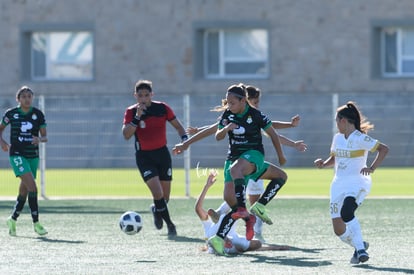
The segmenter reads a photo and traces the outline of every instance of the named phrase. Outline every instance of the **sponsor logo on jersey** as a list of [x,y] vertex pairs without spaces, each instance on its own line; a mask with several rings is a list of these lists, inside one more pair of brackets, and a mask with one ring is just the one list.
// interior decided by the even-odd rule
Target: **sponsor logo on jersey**
[[22,122],[21,125],[21,132],[26,132],[32,129],[33,127],[32,123],[30,122]]

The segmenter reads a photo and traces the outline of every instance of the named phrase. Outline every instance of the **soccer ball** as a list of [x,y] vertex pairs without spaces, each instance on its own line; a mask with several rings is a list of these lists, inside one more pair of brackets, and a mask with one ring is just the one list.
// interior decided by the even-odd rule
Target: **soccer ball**
[[137,233],[142,229],[143,223],[141,216],[137,213],[133,211],[127,211],[120,217],[119,224],[121,230],[125,233],[129,235],[133,235]]

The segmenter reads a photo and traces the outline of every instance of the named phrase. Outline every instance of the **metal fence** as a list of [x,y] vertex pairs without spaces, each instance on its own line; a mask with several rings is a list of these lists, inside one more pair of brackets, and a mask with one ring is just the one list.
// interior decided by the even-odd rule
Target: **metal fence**
[[[316,157],[327,157],[329,148],[334,130],[334,111],[337,104],[341,105],[350,100],[356,101],[363,112],[376,127],[370,135],[389,145],[391,149],[389,154],[384,162],[384,166],[414,166],[413,152],[414,124],[414,94],[368,94],[350,93],[337,95],[327,94],[263,94],[260,109],[274,120],[288,121],[295,114],[302,116],[299,127],[278,131],[282,134],[294,140],[303,139],[308,145],[308,152],[300,153],[291,148],[284,148],[287,159],[287,167],[311,167]],[[49,141],[46,146],[46,168],[126,168],[135,167],[133,141],[124,141],[121,131],[124,112],[127,106],[134,104],[134,98],[130,95],[90,96],[86,94],[77,96],[49,96],[44,98],[45,111]],[[220,105],[222,97],[216,94],[206,93],[208,95],[155,95],[154,100],[165,101],[171,106],[184,125],[200,126],[210,124],[216,121],[219,113],[209,111],[215,106]],[[211,136],[191,146],[189,163],[192,168],[198,163],[204,167],[222,167],[227,151],[227,141],[218,142]],[[277,163],[276,155],[270,141],[265,139],[266,160]],[[168,147],[171,147],[180,140],[173,127],[167,126]],[[2,111],[17,105],[13,98],[0,97]],[[7,152],[0,154],[0,168],[9,168]],[[183,167],[184,161],[183,155],[173,157],[173,167]],[[2,136],[8,140],[8,128]]]

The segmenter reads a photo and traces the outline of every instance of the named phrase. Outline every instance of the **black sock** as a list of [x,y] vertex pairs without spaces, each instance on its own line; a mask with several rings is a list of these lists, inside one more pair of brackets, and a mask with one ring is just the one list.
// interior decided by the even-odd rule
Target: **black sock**
[[259,199],[258,202],[264,205],[266,205],[269,201],[273,199],[277,193],[285,183],[287,181],[286,180],[282,178],[278,178],[270,181],[267,186],[266,189]]
[[235,189],[235,193],[237,201],[237,206],[246,208],[245,189],[245,180],[243,179],[235,179],[234,181]]
[[231,218],[231,214],[235,212],[235,210],[233,210],[231,211],[223,217],[222,221],[216,234],[218,236],[222,238],[223,239],[225,238],[233,225],[235,221]]
[[29,192],[28,196],[28,200],[30,211],[31,209],[31,214],[33,222],[33,223],[38,222],[39,217],[38,210],[38,201],[37,192]]
[[25,204],[26,200],[26,196],[24,196],[18,195],[15,206],[14,207],[12,213],[12,219],[17,220]]
[[159,199],[161,200],[154,200],[155,210],[157,214],[159,214],[166,223],[168,225],[169,225],[173,224],[170,217],[166,201],[163,199]]

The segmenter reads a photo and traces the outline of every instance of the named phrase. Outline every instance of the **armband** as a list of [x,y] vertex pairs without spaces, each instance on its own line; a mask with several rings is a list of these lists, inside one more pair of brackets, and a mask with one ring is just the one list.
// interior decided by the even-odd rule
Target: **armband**
[[137,127],[139,123],[140,118],[137,116],[136,116],[132,119],[131,124],[135,127]]
[[181,136],[181,142],[185,142],[188,138],[188,136],[189,135],[185,134]]

